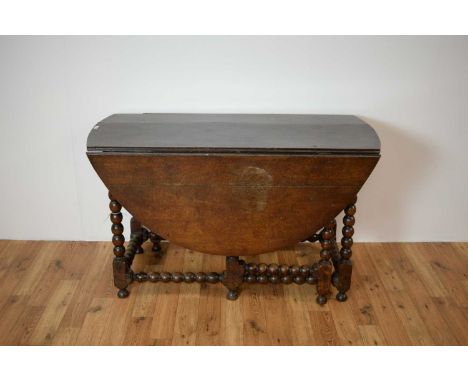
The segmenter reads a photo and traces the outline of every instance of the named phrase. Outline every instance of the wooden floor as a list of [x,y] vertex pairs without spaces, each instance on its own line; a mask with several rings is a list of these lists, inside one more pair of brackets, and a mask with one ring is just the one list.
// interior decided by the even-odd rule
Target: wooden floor
[[[130,287],[130,297],[124,300],[117,299],[111,273],[112,247],[110,243],[74,242],[0,241],[0,345],[86,345],[90,344],[113,345],[123,344],[158,345],[468,345],[468,245],[459,243],[391,244],[356,244],[353,248],[355,268],[352,288],[347,302],[339,303],[333,297],[324,308],[315,304],[315,285],[246,285],[237,301],[225,300],[226,289],[221,285],[133,283]],[[159,258],[152,255],[146,242],[145,253],[135,258],[134,270],[149,270],[219,271],[224,269],[224,258],[198,254],[173,245],[164,245],[165,254]],[[300,244],[295,249],[261,256],[254,261],[304,264],[311,263],[319,253],[315,244]]]

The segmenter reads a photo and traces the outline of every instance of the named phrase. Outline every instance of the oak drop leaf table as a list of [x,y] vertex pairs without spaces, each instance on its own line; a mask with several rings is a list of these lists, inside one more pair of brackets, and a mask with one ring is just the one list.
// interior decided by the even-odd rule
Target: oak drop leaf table
[[[357,117],[344,115],[214,114],[114,114],[96,124],[89,134],[87,145],[87,157],[109,191],[114,251],[114,282],[120,298],[127,297],[129,293],[127,288],[132,281],[222,283],[227,287],[229,300],[237,298],[242,282],[317,284],[317,303],[325,304],[333,286],[338,290],[337,301],[346,301],[351,282],[352,264],[351,260],[356,207],[356,196],[380,158],[380,141],[374,130]],[[142,243],[148,239],[152,241],[154,253],[160,251],[160,240],[168,240],[186,248],[208,254],[226,257],[226,269],[223,273],[133,272],[132,265],[135,254],[142,252]],[[246,263],[239,258],[288,248],[305,240],[321,242],[320,261],[309,266]],[[131,236],[126,248],[122,222],[122,205],[131,213]],[[341,249],[336,242],[336,216],[344,209]]]

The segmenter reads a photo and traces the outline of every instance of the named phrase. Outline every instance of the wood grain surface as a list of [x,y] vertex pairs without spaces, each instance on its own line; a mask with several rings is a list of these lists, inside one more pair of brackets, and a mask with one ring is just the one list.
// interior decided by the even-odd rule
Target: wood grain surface
[[215,255],[232,256],[255,255],[289,247],[309,237],[335,217],[352,201],[373,170],[378,160],[379,156],[310,156],[260,155],[256,156],[234,155],[121,155],[105,154],[87,154],[97,173],[113,196],[139,221],[153,232],[185,248]]
[[[66,242],[0,241],[0,345],[318,345],[468,345],[468,245],[464,243],[382,244],[355,244],[353,248],[355,264],[353,283],[347,303],[340,303],[333,298],[322,308],[315,303],[316,288],[311,285],[246,285],[236,302],[225,299],[226,290],[223,285],[132,283],[130,298],[121,300],[116,297],[112,277],[112,244],[99,242]],[[134,270],[165,271],[221,271],[224,266],[224,257],[204,255],[162,242],[164,255],[157,257],[151,255],[151,242],[144,243],[145,253],[135,257]],[[267,263],[289,263],[308,264],[318,259],[319,245],[302,243],[290,250],[261,255],[250,259]]]

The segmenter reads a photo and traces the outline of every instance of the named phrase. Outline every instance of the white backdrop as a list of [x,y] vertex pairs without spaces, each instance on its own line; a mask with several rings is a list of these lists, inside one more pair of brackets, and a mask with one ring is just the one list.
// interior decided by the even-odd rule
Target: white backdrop
[[87,134],[96,122],[113,113],[138,112],[321,113],[355,114],[367,121],[377,130],[382,142],[382,159],[359,195],[355,238],[360,241],[468,241],[468,154],[468,38],[464,37],[0,37],[0,200],[1,206],[0,239],[110,240],[106,189],[91,167],[85,155]]

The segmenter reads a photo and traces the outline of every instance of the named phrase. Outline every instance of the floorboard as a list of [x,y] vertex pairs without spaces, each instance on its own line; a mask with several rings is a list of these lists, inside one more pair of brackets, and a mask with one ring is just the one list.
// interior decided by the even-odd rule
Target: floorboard
[[[315,285],[244,285],[238,301],[227,301],[225,288],[221,285],[133,283],[130,287],[130,297],[124,300],[118,299],[112,281],[112,244],[100,242],[4,241],[0,242],[0,345],[468,345],[468,245],[464,243],[358,243],[353,246],[353,281],[348,301],[340,303],[332,297],[326,306],[320,307],[315,302]],[[133,268],[137,271],[221,271],[224,267],[224,258],[196,253],[171,244],[163,243],[164,254],[158,257],[151,254],[150,243],[144,243],[145,253],[136,256]],[[245,261],[307,264],[316,261],[319,250],[318,245],[302,243],[290,250],[261,255]]]

